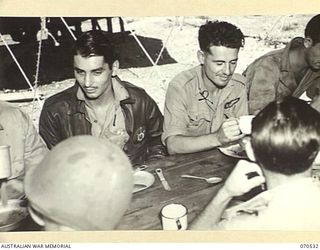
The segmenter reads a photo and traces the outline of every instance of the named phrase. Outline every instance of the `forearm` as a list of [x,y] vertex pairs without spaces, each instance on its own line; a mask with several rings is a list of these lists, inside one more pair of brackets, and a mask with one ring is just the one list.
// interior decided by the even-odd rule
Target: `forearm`
[[223,186],[218,192],[217,194],[204,210],[193,222],[188,229],[193,230],[209,230],[213,228],[220,220],[221,216],[223,213],[228,204],[232,198],[225,190]]
[[169,155],[170,154],[177,154],[190,153],[208,150],[221,145],[217,137],[217,134],[206,134],[208,135],[194,136],[185,136],[181,135],[173,136],[168,137],[166,142]]
[[148,147],[148,153],[147,160],[150,160],[163,157],[167,155],[167,152],[165,147],[162,143],[161,140],[161,136],[159,135],[160,136],[153,137],[150,139]]

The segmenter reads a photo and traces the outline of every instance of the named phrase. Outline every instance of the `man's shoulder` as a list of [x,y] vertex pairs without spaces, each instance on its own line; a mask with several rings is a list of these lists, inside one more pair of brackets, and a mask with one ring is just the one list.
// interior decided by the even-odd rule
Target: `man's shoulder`
[[0,117],[1,119],[0,124],[4,124],[5,123],[10,124],[10,126],[14,126],[16,128],[20,129],[20,125],[23,124],[27,124],[30,120],[30,119],[29,115],[22,110],[22,109],[15,105],[14,104],[3,101],[0,101]]
[[231,79],[231,83],[234,87],[242,89],[245,89],[246,86],[245,81],[246,83],[246,79],[243,75],[236,73],[234,73]]
[[257,70],[260,69],[270,69],[268,70],[273,71],[276,69],[280,69],[281,65],[282,56],[283,56],[284,49],[279,49],[267,53],[261,56],[255,60],[250,64],[247,67],[243,74],[245,75],[249,73],[247,72],[252,72]]
[[0,103],[0,114],[3,116],[7,116],[18,115],[23,114],[23,111],[17,106],[11,103],[6,102],[1,100]]
[[121,85],[128,91],[130,97],[134,99],[140,99],[140,101],[151,98],[144,89],[133,84],[129,82],[125,81],[121,81]]
[[73,86],[62,91],[53,95],[46,99],[45,104],[44,102],[44,107],[49,107],[54,106],[58,104],[61,105],[61,103],[66,102],[71,102],[76,99],[76,92],[78,88],[75,84],[74,86]]
[[174,77],[170,83],[170,85],[175,85],[175,86],[183,88],[185,86],[189,84],[191,84],[197,79],[198,71],[201,71],[200,66],[199,66],[192,68],[181,72]]

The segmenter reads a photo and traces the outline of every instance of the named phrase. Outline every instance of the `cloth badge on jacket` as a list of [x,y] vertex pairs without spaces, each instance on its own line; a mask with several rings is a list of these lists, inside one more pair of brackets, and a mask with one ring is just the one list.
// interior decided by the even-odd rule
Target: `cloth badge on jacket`
[[139,127],[136,131],[134,135],[134,141],[139,142],[141,142],[145,137],[146,130],[145,127]]
[[224,109],[228,109],[232,107],[237,103],[239,102],[240,98],[240,97],[233,99],[230,101],[226,103],[225,102]]

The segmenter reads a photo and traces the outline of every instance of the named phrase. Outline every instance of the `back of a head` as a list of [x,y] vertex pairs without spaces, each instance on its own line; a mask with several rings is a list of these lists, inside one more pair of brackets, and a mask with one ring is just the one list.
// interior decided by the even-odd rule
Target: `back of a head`
[[205,52],[209,52],[209,48],[212,46],[222,46],[230,48],[236,48],[238,49],[244,45],[244,36],[240,29],[234,25],[227,22],[212,21],[214,22],[210,21],[200,27],[199,32],[198,39],[201,50]]
[[313,45],[320,42],[320,14],[318,14],[310,19],[310,20],[307,24],[305,30],[305,37],[311,38],[313,42]]
[[73,48],[73,55],[80,55],[83,57],[99,56],[103,56],[106,63],[111,67],[114,61],[118,60],[118,55],[116,50],[112,42],[112,34],[105,31],[99,30],[89,30],[91,31],[84,32],[76,41]]
[[273,172],[283,174],[288,176],[304,172],[310,168],[319,150],[320,140],[320,114],[304,101],[293,97],[286,97],[283,101],[279,102],[274,101],[265,107],[252,121],[252,146],[257,162],[264,168]]
[[33,209],[52,221],[76,230],[107,230],[114,229],[125,212],[129,205],[132,196],[133,184],[132,169],[129,160],[123,151],[115,145],[102,139],[97,138],[90,136],[74,136],[60,143],[50,151],[40,164],[40,165],[28,172],[25,181],[26,195]]

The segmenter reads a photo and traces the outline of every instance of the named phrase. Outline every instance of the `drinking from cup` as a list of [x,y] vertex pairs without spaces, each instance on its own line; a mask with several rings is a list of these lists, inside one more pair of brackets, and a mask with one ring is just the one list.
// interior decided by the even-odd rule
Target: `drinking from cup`
[[245,134],[251,134],[251,126],[252,120],[254,117],[254,115],[243,115],[245,116],[240,116],[239,119],[239,127],[242,133]]
[[162,224],[163,230],[186,230],[188,225],[187,218],[187,209],[184,205],[180,204],[170,204],[165,206],[164,206],[161,211]]
[[0,145],[0,179],[10,178],[8,177],[10,177],[12,173],[11,172],[11,165],[10,150],[10,146],[6,145],[2,145],[1,147]]

